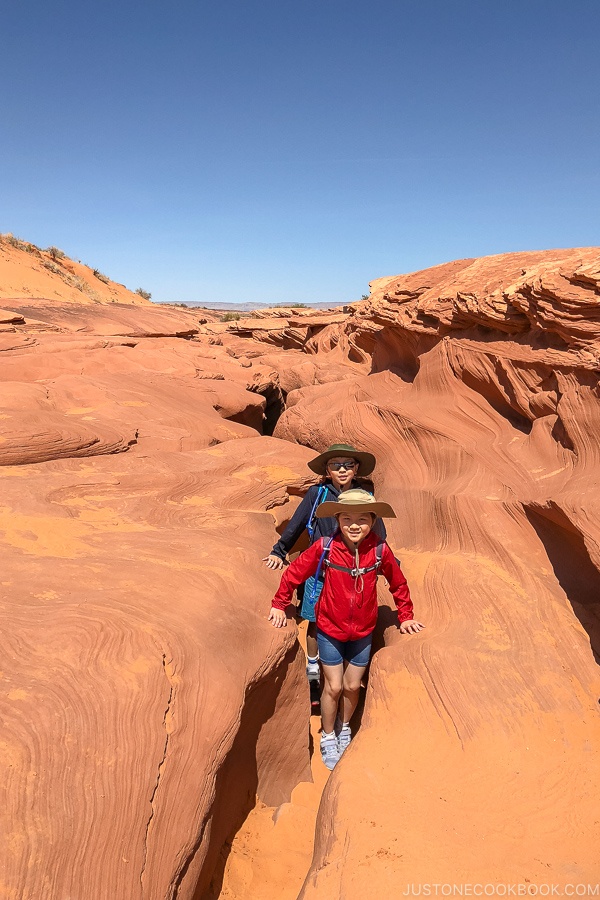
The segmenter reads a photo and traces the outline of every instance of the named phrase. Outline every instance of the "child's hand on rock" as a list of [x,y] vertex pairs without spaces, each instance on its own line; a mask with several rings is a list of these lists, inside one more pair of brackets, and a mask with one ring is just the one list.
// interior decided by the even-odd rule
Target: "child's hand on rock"
[[269,615],[268,620],[272,622],[273,627],[279,628],[287,626],[287,617],[284,611],[276,608],[272,607]]
[[425,625],[415,620],[407,620],[400,624],[400,629],[401,633],[406,634],[410,634],[417,633],[425,627]]
[[282,569],[284,566],[284,561],[275,555],[271,554],[261,560],[265,562],[267,567],[271,569]]

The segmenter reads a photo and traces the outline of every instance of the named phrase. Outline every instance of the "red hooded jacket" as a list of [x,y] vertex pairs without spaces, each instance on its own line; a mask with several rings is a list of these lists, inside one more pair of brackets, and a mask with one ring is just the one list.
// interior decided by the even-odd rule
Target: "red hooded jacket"
[[[316,620],[318,628],[330,637],[343,641],[355,640],[366,636],[374,630],[378,613],[377,590],[377,573],[373,570],[357,577],[342,571],[324,566],[322,570],[325,575],[324,585],[316,607]],[[284,610],[291,601],[294,589],[316,572],[323,547],[320,539],[297,558],[283,574],[279,588],[272,602],[273,607]],[[380,570],[387,581],[398,610],[399,623],[413,619],[413,606],[405,577],[389,546],[384,542]],[[331,563],[351,569],[355,566],[355,555],[347,548],[339,531],[332,539],[327,556]],[[376,548],[381,539],[371,531],[358,545],[359,563],[361,568],[376,564]]]

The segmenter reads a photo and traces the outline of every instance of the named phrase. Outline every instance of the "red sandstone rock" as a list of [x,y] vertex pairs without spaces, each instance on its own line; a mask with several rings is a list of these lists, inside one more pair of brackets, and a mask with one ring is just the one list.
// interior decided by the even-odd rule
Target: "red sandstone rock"
[[175,890],[190,898],[206,890],[224,841],[240,823],[257,794],[266,804],[280,804],[306,772],[308,699],[302,658],[294,647],[295,629],[276,632],[266,623],[264,599],[274,588],[275,576],[260,564],[258,548],[272,542],[273,520],[266,508],[286,503],[289,485],[303,487],[308,453],[268,438],[256,437],[190,453],[156,453],[142,460],[129,454],[3,468],[0,522],[3,552],[3,740],[8,779],[7,801],[0,812],[4,833],[13,835],[4,857],[5,896],[168,897]]
[[282,803],[308,771],[307,696],[303,657],[295,645],[295,628],[276,634],[267,622],[263,598],[274,590],[277,579],[259,560],[273,542],[274,523],[283,525],[313,477],[305,465],[312,452],[260,436],[269,396],[278,392],[277,374],[259,361],[239,360],[193,336],[201,326],[195,311],[141,307],[10,299],[1,318],[9,330],[0,336],[0,536],[3,558],[2,707],[7,793],[0,815],[6,843],[2,879],[2,896],[32,900],[44,897],[184,898],[206,893],[222,849],[258,796],[261,803]]
[[374,657],[362,729],[330,781],[321,806],[313,864],[301,897],[400,895],[413,883],[596,883],[599,831],[594,799],[600,786],[599,672],[592,649],[600,651],[598,463],[597,318],[600,306],[595,278],[576,273],[597,273],[600,254],[596,249],[501,256],[455,264],[379,284],[368,302],[358,305],[343,329],[348,340],[370,346],[375,375],[297,392],[274,433],[322,449],[339,436],[378,455],[377,489],[399,512],[389,529],[427,631],[412,639],[386,630],[387,647]]
[[[285,858],[289,879],[278,877],[271,896],[295,898],[308,852],[288,853],[290,840],[310,842],[316,797],[307,780],[307,701],[303,659],[292,628],[278,634],[265,621],[277,577],[259,563],[312,479],[306,460],[333,441],[345,440],[377,453],[376,487],[399,513],[389,529],[427,631],[407,639],[393,630],[386,589],[361,730],[327,784],[318,819],[315,854],[302,897],[399,896],[411,883],[594,883],[597,879],[600,678],[590,645],[599,650],[598,331],[600,252],[586,248],[465,260],[373,284],[370,300],[353,305],[348,316],[279,310],[234,323],[200,324],[201,311],[56,300],[25,299],[0,288],[0,436],[3,645],[3,733],[8,793],[0,815],[7,840],[2,885],[6,898],[83,897],[197,900],[218,894],[224,861],[218,857],[258,795],[260,801],[231,854],[221,896],[240,900]],[[259,857],[254,877],[234,865],[249,848]],[[13,272],[16,250],[0,245],[0,271]],[[253,821],[270,822],[267,833],[252,834]],[[272,439],[258,434],[274,424],[287,403]]]

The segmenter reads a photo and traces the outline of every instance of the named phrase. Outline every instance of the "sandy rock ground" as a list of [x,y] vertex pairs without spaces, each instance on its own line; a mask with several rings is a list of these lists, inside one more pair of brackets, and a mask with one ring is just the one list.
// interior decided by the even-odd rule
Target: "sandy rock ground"
[[[371,298],[341,313],[288,310],[227,323],[201,321],[198,311],[158,308],[101,280],[95,297],[42,263],[57,261],[0,242],[0,540],[2,544],[2,747],[6,775],[0,817],[6,837],[0,896],[9,900],[113,898],[117,900],[400,896],[424,883],[596,884],[598,865],[600,575],[598,490],[600,251],[592,248],[463,260],[373,284]],[[265,620],[278,577],[260,563],[314,477],[305,464],[316,452],[341,439],[377,453],[376,489],[399,513],[388,529],[427,631],[401,638],[382,583],[380,619],[360,730],[331,777],[310,752],[308,691],[295,626],[276,632]]]

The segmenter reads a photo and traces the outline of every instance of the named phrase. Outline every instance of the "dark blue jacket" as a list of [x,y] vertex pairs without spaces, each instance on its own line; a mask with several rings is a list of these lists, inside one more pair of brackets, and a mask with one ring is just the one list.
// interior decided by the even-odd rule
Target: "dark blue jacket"
[[[308,525],[312,508],[322,485],[312,485],[309,489],[280,538],[273,548],[271,554],[285,560],[286,556]],[[330,536],[336,533],[338,529],[338,522],[336,517],[314,518],[314,531],[311,543],[322,537]],[[337,501],[340,491],[328,479],[325,483],[327,487],[327,492],[320,502]],[[374,532],[385,541],[386,538],[386,530],[383,522],[379,517],[374,524]],[[372,492],[373,488],[372,483],[353,480],[351,488],[363,488]]]

